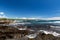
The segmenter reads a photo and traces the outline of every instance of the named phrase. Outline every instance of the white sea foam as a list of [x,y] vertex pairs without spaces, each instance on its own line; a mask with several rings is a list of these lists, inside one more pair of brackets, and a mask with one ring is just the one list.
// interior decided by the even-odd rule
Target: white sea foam
[[17,28],[20,30],[26,30],[28,28]]
[[29,34],[31,35],[26,35],[26,37],[31,38],[36,38],[37,34]]
[[60,26],[49,26],[52,28],[60,28]]
[[52,34],[54,36],[58,36],[56,37],[60,36],[60,33],[55,32],[51,31],[40,30],[40,32],[42,32],[46,34]]
[[52,22],[55,23],[60,23],[60,21],[54,21],[56,22]]

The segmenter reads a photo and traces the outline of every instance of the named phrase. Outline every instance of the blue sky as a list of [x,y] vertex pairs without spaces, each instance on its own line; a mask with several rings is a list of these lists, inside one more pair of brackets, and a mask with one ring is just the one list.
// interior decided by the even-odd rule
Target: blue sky
[[50,17],[60,17],[60,0],[0,0],[0,12],[4,12],[6,16],[11,17],[47,17],[45,18]]

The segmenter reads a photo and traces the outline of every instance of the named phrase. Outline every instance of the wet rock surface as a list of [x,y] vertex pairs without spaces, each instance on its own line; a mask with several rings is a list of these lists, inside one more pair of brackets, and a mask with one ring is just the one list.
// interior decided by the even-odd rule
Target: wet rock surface
[[60,37],[56,37],[50,34],[39,33],[35,38],[29,38],[25,35],[30,35],[30,31],[28,30],[19,30],[13,27],[4,26],[2,27],[1,25],[0,30],[0,40],[60,40]]

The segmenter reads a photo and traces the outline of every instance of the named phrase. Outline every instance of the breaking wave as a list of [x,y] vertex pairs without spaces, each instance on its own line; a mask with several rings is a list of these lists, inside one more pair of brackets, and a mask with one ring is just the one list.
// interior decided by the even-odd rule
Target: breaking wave
[[59,33],[52,31],[41,30],[38,32],[41,32],[47,34],[52,34],[53,36],[60,37],[60,33]]

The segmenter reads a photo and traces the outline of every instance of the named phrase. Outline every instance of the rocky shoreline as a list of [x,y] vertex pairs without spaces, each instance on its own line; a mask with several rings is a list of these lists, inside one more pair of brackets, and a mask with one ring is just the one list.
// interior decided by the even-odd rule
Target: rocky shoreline
[[[4,26],[2,27],[1,25],[0,30],[0,40],[60,40],[60,37],[56,37],[51,34],[47,34],[43,33],[40,32],[35,34],[33,31],[28,30],[28,28],[25,30],[19,30],[13,27]],[[32,35],[31,36],[31,34],[32,34]],[[37,36],[37,34],[38,34],[38,35]]]

